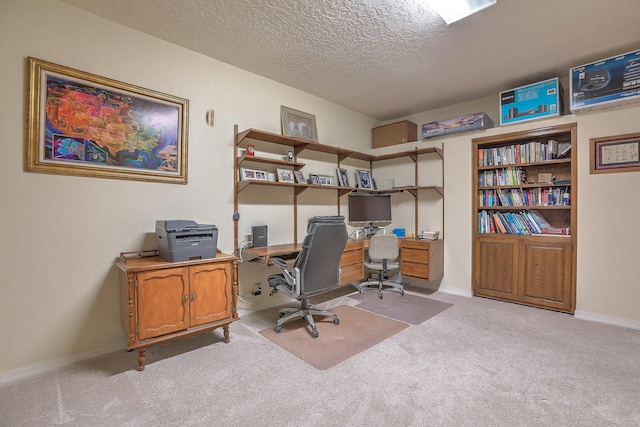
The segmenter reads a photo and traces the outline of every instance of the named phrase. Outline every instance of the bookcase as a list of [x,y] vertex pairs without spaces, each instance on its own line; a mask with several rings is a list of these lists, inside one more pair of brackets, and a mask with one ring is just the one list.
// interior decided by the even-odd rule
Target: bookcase
[[575,308],[577,220],[577,124],[571,123],[556,126],[473,139],[473,238],[472,287],[474,295],[486,297],[574,314]]

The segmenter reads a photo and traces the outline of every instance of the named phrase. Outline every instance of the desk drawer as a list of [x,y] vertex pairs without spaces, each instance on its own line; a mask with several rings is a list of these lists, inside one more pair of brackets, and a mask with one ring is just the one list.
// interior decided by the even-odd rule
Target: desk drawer
[[430,255],[429,256],[429,251],[428,247],[424,248],[416,249],[408,247],[403,247],[401,254],[401,258],[403,261],[421,263],[428,263]]
[[363,250],[359,249],[354,251],[344,252],[340,262],[340,266],[345,266],[358,263],[363,263],[363,256],[364,258]]
[[342,273],[341,271],[340,283],[341,285],[364,279],[364,264],[360,263],[350,265],[341,267]]
[[402,277],[407,278],[415,278],[420,280],[429,281],[430,267],[428,263],[421,263],[403,262],[401,265],[401,273]]

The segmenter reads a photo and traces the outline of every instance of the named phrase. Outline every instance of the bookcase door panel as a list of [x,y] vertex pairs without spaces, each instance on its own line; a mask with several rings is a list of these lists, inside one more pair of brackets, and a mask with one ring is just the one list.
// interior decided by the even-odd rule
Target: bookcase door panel
[[523,263],[521,267],[521,293],[518,298],[523,302],[563,311],[571,310],[571,274],[572,246],[570,242],[565,243],[551,242],[523,242],[521,248]]
[[516,269],[517,263],[518,248],[515,241],[501,240],[479,240],[476,244],[474,266],[482,266],[475,269],[473,289],[475,295],[492,297],[511,300],[516,300],[517,291],[517,282],[518,278]]

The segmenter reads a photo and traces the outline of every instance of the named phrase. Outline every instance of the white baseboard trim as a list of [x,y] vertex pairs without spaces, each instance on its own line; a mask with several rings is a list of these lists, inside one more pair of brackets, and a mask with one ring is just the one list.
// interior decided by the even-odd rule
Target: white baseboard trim
[[473,297],[473,295],[472,291],[467,291],[454,288],[444,287],[439,287],[437,290],[440,292],[459,296],[471,298]]
[[574,313],[574,317],[582,320],[586,320],[610,325],[628,328],[638,330],[640,330],[640,321],[626,319],[609,316],[588,312],[576,310]]
[[125,340],[121,342],[64,357],[58,359],[50,360],[35,364],[0,373],[0,386],[6,385],[23,380],[31,378],[59,369],[84,361],[104,356],[125,349],[127,344]]

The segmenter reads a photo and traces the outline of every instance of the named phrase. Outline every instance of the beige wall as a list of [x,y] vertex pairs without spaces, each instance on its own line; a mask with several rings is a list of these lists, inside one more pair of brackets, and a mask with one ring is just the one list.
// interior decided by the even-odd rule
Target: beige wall
[[[5,162],[0,171],[2,240],[0,318],[0,378],[32,373],[83,357],[123,349],[125,336],[120,327],[117,272],[113,262],[120,252],[155,248],[154,220],[182,218],[218,225],[220,250],[233,252],[232,193],[233,125],[237,123],[241,129],[252,127],[278,133],[280,129],[280,104],[315,114],[321,142],[366,151],[370,145],[370,130],[376,121],[318,98],[123,27],[53,0],[4,0],[0,5],[0,38],[3,42],[0,85],[5,107],[0,118],[1,141]],[[25,61],[27,55],[189,99],[189,184],[179,185],[24,173]],[[471,244],[471,137],[574,121],[579,123],[579,162],[578,313],[583,317],[640,327],[640,289],[634,276],[635,246],[640,233],[637,226],[639,173],[588,175],[588,138],[636,131],[640,105],[476,133],[418,142],[402,149],[442,144],[445,148],[445,277],[440,286],[447,291],[470,296]],[[496,119],[494,101],[490,98],[410,117],[418,124],[471,112],[486,111]],[[305,201],[299,211],[300,218],[332,209],[314,199]],[[205,111],[215,109],[215,125],[212,129],[205,124]],[[276,228],[280,218],[275,214],[266,219]],[[425,228],[435,228],[427,216]]]

